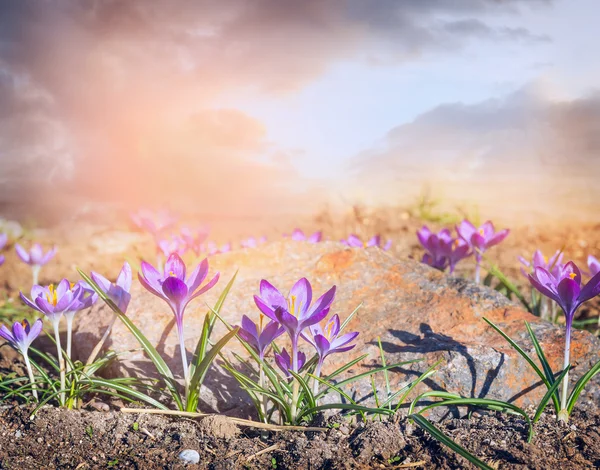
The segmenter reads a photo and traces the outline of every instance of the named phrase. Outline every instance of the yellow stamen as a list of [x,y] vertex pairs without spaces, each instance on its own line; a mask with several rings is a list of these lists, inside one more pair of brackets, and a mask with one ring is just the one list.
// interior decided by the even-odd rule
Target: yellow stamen
[[479,233],[481,236],[485,236],[485,233],[483,229],[479,229]]
[[569,274],[570,279],[575,279],[576,275],[577,277],[576,273],[573,272]]
[[333,326],[333,322],[328,322],[324,330],[325,336],[328,340],[331,340],[332,330]]
[[50,284],[48,287],[49,292],[46,297],[47,297],[47,300],[51,305],[56,306],[58,301],[57,297],[57,293],[55,289],[53,284]]
[[264,316],[261,311],[261,313],[259,315],[259,333],[263,331],[263,322]]
[[459,246],[460,242],[460,240],[458,239],[456,239],[453,244],[454,244],[454,246],[455,248]]
[[169,272],[169,277],[176,277],[175,273],[172,271]]
[[547,266],[548,262],[548,259],[545,255],[543,258],[544,260],[544,262]]
[[296,316],[296,301],[297,297],[293,295],[288,299],[288,302],[289,310],[292,315]]

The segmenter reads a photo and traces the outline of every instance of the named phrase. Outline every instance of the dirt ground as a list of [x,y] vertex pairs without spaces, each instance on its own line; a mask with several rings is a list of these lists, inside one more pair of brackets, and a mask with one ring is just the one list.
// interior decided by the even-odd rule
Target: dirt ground
[[[70,411],[49,407],[43,408],[33,422],[29,418],[30,407],[8,402],[0,411],[0,469],[183,468],[178,455],[184,448],[199,451],[200,463],[186,468],[228,469],[232,468],[311,469],[391,468],[442,469],[470,468],[468,463],[430,437],[417,426],[400,417],[393,421],[352,423],[339,416],[313,424],[327,428],[325,432],[299,432],[267,433],[245,428],[236,436],[223,436],[215,426],[185,418],[121,414],[114,405],[109,411]],[[544,415],[537,426],[534,441],[527,444],[524,422],[516,417],[497,414],[476,414],[470,419],[447,418],[439,425],[449,436],[493,467],[501,469],[572,469],[600,467],[600,412],[591,404],[585,404],[574,414],[568,426],[559,425],[550,413]],[[124,260],[155,259],[152,242],[148,236],[130,232],[125,224],[115,227],[96,224],[72,224],[29,233],[31,237],[46,244],[57,243],[60,254],[42,271],[41,282],[55,282],[62,277],[76,278],[75,268],[116,274]],[[420,259],[422,253],[414,232],[425,223],[433,229],[454,225],[411,215],[410,211],[355,212],[336,218],[326,213],[293,225],[275,224],[260,228],[238,227],[235,240],[252,235],[277,239],[297,225],[310,233],[320,228],[328,239],[339,239],[353,232],[365,237],[378,233],[394,242],[391,251],[394,256]],[[518,286],[527,288],[526,280],[519,271],[518,255],[529,259],[536,248],[550,255],[560,248],[564,250],[566,260],[571,259],[584,267],[588,253],[600,258],[600,222],[575,225],[537,225],[514,227],[506,241],[489,252],[490,257]],[[3,321],[26,314],[17,297],[19,289],[28,292],[31,283],[29,271],[10,250],[0,272],[0,313]],[[3,346],[0,350],[0,374],[13,370],[24,373],[18,356]],[[600,303],[596,300],[580,310],[580,319],[600,316]],[[472,276],[473,263],[459,264],[458,275]],[[217,242],[232,240],[234,236],[218,234]]]
[[[238,430],[224,425],[218,420],[207,423],[185,418],[171,418],[162,416],[122,414],[117,411],[73,411],[48,407],[41,410],[32,422],[28,416],[32,408],[15,405],[0,409],[0,468],[10,470],[45,469],[94,469],[99,468],[170,469],[185,468],[220,469],[343,469],[388,468],[441,469],[475,468],[465,460],[447,449],[404,417],[389,421],[349,422],[339,415],[327,420],[322,419],[312,424],[325,428],[324,432],[263,432],[247,428]],[[497,413],[476,414],[470,419],[445,419],[439,427],[457,442],[492,467],[500,469],[570,469],[598,468],[600,464],[600,413],[588,411],[576,411],[568,425],[559,425],[552,414],[545,414],[536,427],[533,443],[526,443],[526,423],[518,418]],[[199,463],[186,465],[177,457],[185,448],[199,452]]]

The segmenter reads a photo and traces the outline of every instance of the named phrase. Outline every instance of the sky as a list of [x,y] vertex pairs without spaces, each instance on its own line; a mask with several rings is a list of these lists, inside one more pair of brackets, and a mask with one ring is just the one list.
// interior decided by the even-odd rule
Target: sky
[[0,3],[0,210],[56,214],[97,203],[123,208],[169,205],[182,210],[224,215],[269,214],[310,211],[324,203],[407,204],[425,187],[451,204],[475,204],[491,214],[510,207],[512,216],[556,212],[563,216],[576,209],[590,214],[600,193],[596,182],[600,173],[600,65],[593,55],[599,34],[595,22],[600,8],[595,0],[332,0],[130,1],[6,0]]

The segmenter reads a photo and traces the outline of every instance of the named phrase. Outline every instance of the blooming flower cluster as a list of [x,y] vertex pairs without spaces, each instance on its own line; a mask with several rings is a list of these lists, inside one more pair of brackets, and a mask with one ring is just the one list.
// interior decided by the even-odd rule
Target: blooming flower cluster
[[418,238],[426,253],[423,257],[422,262],[441,270],[450,267],[450,272],[454,271],[456,264],[461,260],[475,255],[476,263],[475,280],[480,283],[480,267],[484,252],[503,241],[509,235],[509,230],[495,231],[493,223],[488,221],[478,228],[467,220],[463,220],[456,228],[457,238],[452,237],[450,230],[444,229],[437,234],[431,232],[426,225],[416,232]]
[[[328,315],[335,296],[336,289],[334,285],[313,303],[313,293],[311,284],[306,278],[302,278],[293,285],[288,295],[284,296],[279,290],[266,280],[261,280],[259,294],[254,296],[254,301],[260,311],[258,324],[243,316],[239,335],[258,353],[262,361],[266,351],[273,341],[285,332],[290,340],[292,351],[288,352],[285,348],[279,353],[275,353],[275,362],[287,378],[292,378],[290,371],[296,374],[301,370],[306,361],[306,356],[299,348],[299,340],[303,339],[315,349],[318,359],[314,376],[319,377],[324,360],[328,355],[349,350],[355,346],[350,344],[358,335],[357,332],[341,334],[339,315],[333,315],[324,326],[319,325]],[[316,394],[318,383],[315,379],[313,386]],[[269,319],[267,324],[264,317]],[[294,399],[291,406],[295,406]]]

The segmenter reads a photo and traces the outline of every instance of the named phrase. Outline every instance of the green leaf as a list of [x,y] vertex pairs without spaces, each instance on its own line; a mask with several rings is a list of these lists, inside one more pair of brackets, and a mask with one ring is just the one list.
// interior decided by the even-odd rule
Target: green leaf
[[510,345],[524,358],[537,374],[541,379],[548,389],[551,385],[545,375],[527,354],[518,344],[502,331],[502,330],[489,320],[483,316],[483,320],[487,323],[509,342]]
[[[313,407],[317,405],[316,404],[314,396],[307,383],[302,376],[290,370],[290,374],[298,381],[303,391],[307,398],[308,404],[309,407]],[[299,404],[302,400],[299,395],[298,400]],[[300,406],[297,407],[300,408]]]
[[193,358],[190,365],[190,373],[191,377],[195,374],[195,370],[198,364],[204,359],[208,345],[210,336],[214,326],[216,319],[215,315],[210,311],[212,310],[215,312],[220,313],[223,305],[234,283],[238,273],[238,270],[236,272],[225,287],[218,299],[213,309],[209,309],[206,313],[201,334],[197,344]]
[[[383,367],[379,367],[367,372],[362,373],[355,376],[350,377],[337,383],[337,387],[344,385],[354,382],[363,378],[368,377],[372,375],[382,371],[391,369],[414,363],[421,362],[423,359],[416,359],[414,360],[406,361],[397,363]],[[321,392],[314,397],[318,400],[324,394]]]
[[[569,365],[557,378],[553,385],[549,388],[544,396],[537,406],[536,412],[532,421],[534,424],[538,421],[546,406],[551,397],[555,396],[560,385],[566,374],[567,374],[571,367]],[[560,411],[560,407],[557,412]]]
[[177,406],[180,410],[184,410],[184,408],[180,393],[177,389],[175,380],[171,371],[156,349],[136,326],[118,307],[99,287],[90,277],[78,268],[78,271],[83,278],[116,314],[119,318],[131,332],[143,348],[154,364],[159,374],[163,379],[167,387]]
[[496,470],[477,458],[455,442],[436,427],[429,421],[421,415],[416,414],[414,415],[409,415],[408,418],[414,420],[419,426],[430,434],[434,438],[455,452],[460,455],[479,468],[483,470]]
[[340,333],[343,332],[345,328],[349,323],[362,306],[364,304],[360,303],[350,314],[343,322],[340,327]]
[[237,327],[225,334],[211,349],[205,356],[195,369],[194,374],[190,380],[189,393],[187,400],[186,411],[196,411],[197,407],[200,390],[202,384],[210,366],[220,351],[228,342],[231,338],[235,336],[240,329]]
[[[550,385],[553,385],[555,381],[554,374],[548,361],[529,323],[530,322],[525,321],[526,327],[535,349],[537,355],[540,362],[541,363],[547,380]],[[560,411],[559,397],[559,393],[556,387],[553,395],[551,395],[555,409],[557,413]]]
[[567,410],[570,415],[580,395],[584,388],[587,384],[594,376],[600,372],[600,361],[599,361],[579,379],[575,385],[568,399],[567,406]]
[[420,383],[425,380],[436,372],[436,368],[443,362],[443,360],[439,360],[436,362],[425,371],[414,381],[410,384],[406,393],[402,396],[397,405],[395,410],[396,412],[404,402],[408,396],[416,386]]

